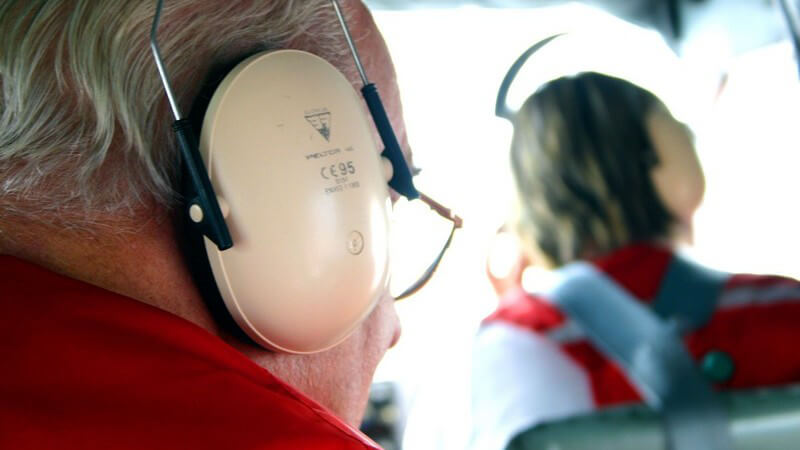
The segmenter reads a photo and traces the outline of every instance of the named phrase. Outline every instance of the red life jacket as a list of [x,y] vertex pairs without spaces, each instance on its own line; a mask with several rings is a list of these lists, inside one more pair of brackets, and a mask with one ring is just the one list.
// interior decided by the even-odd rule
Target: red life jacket
[[378,449],[375,443],[334,416],[331,412],[266,371],[215,336],[181,318],[142,303],[53,273],[11,257],[0,256],[0,437],[0,448],[17,449],[167,448],[224,449]]
[[[734,368],[731,378],[717,384],[720,389],[736,389],[780,385],[800,381],[800,353],[794,352],[788,344],[800,340],[800,282],[779,276],[732,275],[725,284],[711,320],[703,327],[687,334],[684,338],[687,348],[696,360],[700,361],[708,355],[719,352],[728,355],[733,360]],[[568,319],[544,298],[519,290],[514,291],[501,300],[501,305],[483,324],[506,323],[555,340],[569,357],[584,370],[590,381],[595,406],[600,407],[642,401],[640,397],[619,368],[595,349],[583,336],[570,332]],[[632,245],[598,260],[593,263],[642,302],[649,303],[655,298],[673,254],[669,250],[649,245]]]

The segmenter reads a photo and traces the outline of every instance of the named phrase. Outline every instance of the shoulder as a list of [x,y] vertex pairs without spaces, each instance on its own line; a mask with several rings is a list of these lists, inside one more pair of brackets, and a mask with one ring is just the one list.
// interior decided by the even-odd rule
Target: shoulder
[[497,322],[484,325],[478,335],[475,343],[471,374],[472,386],[471,390],[472,434],[470,441],[472,449],[502,449],[517,433],[538,423],[554,420],[589,411],[594,408],[590,383],[587,373],[566,355],[556,343],[544,336],[517,327],[508,323]]
[[800,357],[788,349],[787,343],[796,342],[800,337],[800,282],[787,277],[767,275],[737,274],[729,278],[719,296],[716,309],[710,321],[687,337],[686,344],[695,357],[702,360],[712,352],[723,352],[733,359],[735,369],[730,378],[719,385],[726,389],[739,389],[796,383],[800,378]]
[[47,401],[0,401],[0,448],[260,448],[377,449],[370,440],[335,416],[332,412],[267,371],[216,336],[186,320],[138,301],[19,262],[0,257],[5,270],[0,276],[0,284],[10,286],[10,295],[0,296],[0,343],[0,352],[6,365],[0,373],[0,398],[41,398]]
[[788,277],[772,275],[734,274],[727,281],[721,293],[718,303],[719,309],[732,309],[744,307],[754,307],[777,306],[796,303],[800,303],[800,281]]
[[484,326],[496,323],[504,323],[534,332],[545,333],[566,323],[566,317],[554,306],[542,296],[528,293],[520,288],[513,290],[501,299],[499,307],[482,322]]

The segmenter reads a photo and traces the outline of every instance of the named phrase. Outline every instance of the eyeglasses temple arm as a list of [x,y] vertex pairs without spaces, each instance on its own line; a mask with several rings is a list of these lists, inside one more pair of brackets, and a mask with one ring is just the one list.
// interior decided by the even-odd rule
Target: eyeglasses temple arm
[[457,215],[452,212],[452,210],[447,208],[434,200],[425,194],[421,192],[419,192],[420,199],[427,205],[441,216],[446,219],[452,221],[454,224],[454,229],[461,228],[463,224],[463,220]]
[[421,289],[433,276],[451,243],[456,229],[461,228],[463,224],[463,220],[449,209],[432,199],[424,193],[420,192],[420,199],[441,216],[453,223],[449,236],[434,262],[428,268],[420,279],[402,293],[395,298],[395,301],[402,300],[412,295]]
[[414,294],[427,284],[430,280],[440,264],[443,257],[451,243],[456,229],[455,222],[454,225],[442,249],[435,260],[427,269],[422,277],[417,282],[395,298],[395,301],[402,300]]

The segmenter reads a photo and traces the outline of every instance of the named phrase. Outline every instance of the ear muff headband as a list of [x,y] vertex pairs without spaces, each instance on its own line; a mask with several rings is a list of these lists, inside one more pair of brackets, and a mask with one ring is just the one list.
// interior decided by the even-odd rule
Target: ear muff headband
[[[189,185],[186,208],[194,229],[205,236],[205,247],[219,292],[236,323],[255,341],[265,347],[293,353],[313,353],[340,343],[370,312],[387,289],[389,210],[391,206],[385,172],[359,98],[346,78],[326,61],[305,52],[289,51],[268,52],[253,56],[234,68],[214,94],[202,127],[203,162],[189,123],[180,112],[159,52],[156,36],[163,0],[157,0],[150,45],[175,119],[174,127]],[[410,199],[419,196],[374,84],[368,83],[336,0],[332,1],[365,83],[363,96],[386,148],[383,153],[393,164],[391,186]]]
[[520,70],[525,63],[531,56],[549,43],[549,42],[564,34],[562,33],[553,35],[541,40],[534,44],[519,56],[506,73],[498,91],[496,102],[495,111],[496,116],[512,121],[515,113],[507,104],[507,95],[511,85]]

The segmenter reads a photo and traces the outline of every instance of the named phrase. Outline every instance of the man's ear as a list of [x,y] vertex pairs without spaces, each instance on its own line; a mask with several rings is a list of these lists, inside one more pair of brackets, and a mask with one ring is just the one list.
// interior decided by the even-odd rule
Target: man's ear
[[705,189],[705,181],[702,169],[694,148],[693,137],[689,129],[683,124],[674,119],[665,106],[659,103],[650,110],[646,118],[646,124],[650,139],[659,162],[653,169],[651,174],[654,186],[663,204],[679,223],[679,227],[690,230],[693,216],[702,201]]

